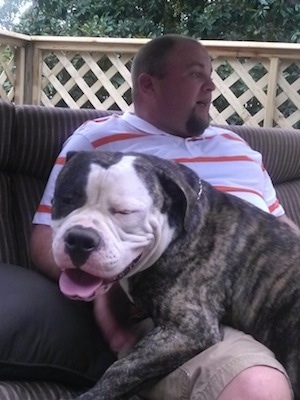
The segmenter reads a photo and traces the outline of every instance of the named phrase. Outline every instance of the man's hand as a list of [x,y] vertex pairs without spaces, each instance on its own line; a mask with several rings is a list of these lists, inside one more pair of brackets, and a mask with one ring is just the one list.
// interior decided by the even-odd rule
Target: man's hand
[[133,347],[139,339],[137,334],[134,329],[134,324],[131,317],[133,308],[128,298],[118,283],[116,283],[108,292],[103,295],[98,295],[94,301],[94,310],[95,318],[102,332],[112,351],[117,352],[122,351],[126,351]]

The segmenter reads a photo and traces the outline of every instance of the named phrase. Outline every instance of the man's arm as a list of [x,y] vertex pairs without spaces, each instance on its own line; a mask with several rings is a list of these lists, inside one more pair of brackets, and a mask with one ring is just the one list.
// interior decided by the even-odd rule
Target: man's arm
[[57,281],[60,275],[60,271],[54,260],[52,249],[52,229],[47,225],[34,225],[30,240],[30,246],[31,258],[36,267],[43,273],[49,277]]
[[283,215],[277,218],[281,222],[283,222],[287,224],[294,229],[297,234],[300,234],[300,230],[298,226],[289,218],[284,214],[285,215]]

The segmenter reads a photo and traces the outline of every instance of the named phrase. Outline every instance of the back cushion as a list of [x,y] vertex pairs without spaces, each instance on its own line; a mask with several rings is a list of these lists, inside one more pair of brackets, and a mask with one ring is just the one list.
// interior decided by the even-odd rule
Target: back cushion
[[0,179],[0,233],[1,237],[0,244],[0,260],[7,262],[14,262],[18,260],[16,250],[12,251],[12,248],[15,247],[15,240],[16,232],[14,224],[12,222],[14,215],[12,202],[11,179],[11,175],[8,169],[8,164],[12,145],[11,142],[11,133],[13,130],[15,119],[15,109],[13,105],[7,102],[0,101]]

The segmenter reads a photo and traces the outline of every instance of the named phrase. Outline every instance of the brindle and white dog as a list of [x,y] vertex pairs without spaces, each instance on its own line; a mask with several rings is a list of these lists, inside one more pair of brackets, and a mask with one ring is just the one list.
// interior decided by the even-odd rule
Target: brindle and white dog
[[156,327],[138,343],[130,354],[114,363],[95,386],[78,399],[120,400],[140,391],[145,384],[158,380],[198,353],[222,339],[222,325],[225,323],[250,334],[272,349],[289,374],[296,398],[300,400],[300,239],[287,224],[278,222],[276,218],[233,196],[218,191],[197,176],[193,171],[179,164],[155,157],[132,153],[115,153],[79,152],[70,157],[57,180],[53,204],[53,252],[57,263],[63,271],[60,286],[68,296],[92,300],[96,293],[106,292],[114,282],[119,281],[136,305],[152,317]]

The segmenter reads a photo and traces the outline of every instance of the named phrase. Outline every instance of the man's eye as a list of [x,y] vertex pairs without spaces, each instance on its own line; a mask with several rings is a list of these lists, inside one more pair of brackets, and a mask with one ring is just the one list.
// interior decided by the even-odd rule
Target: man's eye
[[193,72],[192,71],[192,76],[197,79],[201,77],[202,74],[199,72],[195,72],[197,71]]

